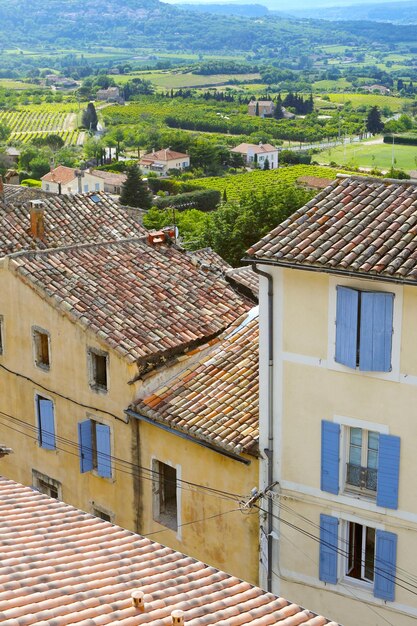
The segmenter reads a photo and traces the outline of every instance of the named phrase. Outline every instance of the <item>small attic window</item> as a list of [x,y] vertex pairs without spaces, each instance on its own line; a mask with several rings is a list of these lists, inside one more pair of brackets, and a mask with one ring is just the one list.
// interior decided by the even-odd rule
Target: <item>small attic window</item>
[[89,382],[91,388],[97,391],[107,391],[108,385],[107,375],[108,353],[97,350],[89,347],[88,352]]
[[34,327],[32,330],[33,336],[34,357],[36,366],[42,369],[49,370],[50,366],[50,336],[48,332],[42,329]]
[[102,200],[101,199],[98,195],[94,194],[90,196],[91,200],[96,203],[98,203]]

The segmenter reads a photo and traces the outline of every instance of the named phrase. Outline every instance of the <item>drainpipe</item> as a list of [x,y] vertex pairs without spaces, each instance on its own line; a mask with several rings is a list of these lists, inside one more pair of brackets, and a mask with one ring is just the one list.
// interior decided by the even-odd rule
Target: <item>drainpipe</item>
[[[273,277],[268,273],[261,270],[253,263],[252,268],[255,273],[268,279],[268,447],[264,451],[267,458],[267,485],[272,485],[274,481],[273,462],[273,370],[274,366],[273,355]],[[267,555],[268,559],[267,568],[267,591],[272,592],[272,570],[273,514],[273,503],[272,498],[268,497],[267,520]]]

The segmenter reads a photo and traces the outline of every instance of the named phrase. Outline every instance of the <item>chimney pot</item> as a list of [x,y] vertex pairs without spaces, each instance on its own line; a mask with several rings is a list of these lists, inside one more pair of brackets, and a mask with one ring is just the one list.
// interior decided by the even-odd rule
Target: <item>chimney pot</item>
[[172,626],[184,626],[184,612],[181,610],[173,610],[171,614],[172,622]]
[[144,600],[144,593],[139,590],[135,590],[131,593],[132,605],[139,610],[143,611],[145,607]]
[[44,209],[43,202],[39,200],[34,200],[30,202],[30,231],[33,238],[37,239],[44,240],[45,234],[44,213]]

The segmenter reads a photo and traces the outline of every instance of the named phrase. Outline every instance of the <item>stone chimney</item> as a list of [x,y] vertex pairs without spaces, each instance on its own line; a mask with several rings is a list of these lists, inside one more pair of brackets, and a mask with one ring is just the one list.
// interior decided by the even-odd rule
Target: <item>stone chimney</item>
[[45,237],[44,209],[44,203],[39,200],[32,200],[30,203],[30,230],[31,234],[34,239],[39,239],[43,241]]

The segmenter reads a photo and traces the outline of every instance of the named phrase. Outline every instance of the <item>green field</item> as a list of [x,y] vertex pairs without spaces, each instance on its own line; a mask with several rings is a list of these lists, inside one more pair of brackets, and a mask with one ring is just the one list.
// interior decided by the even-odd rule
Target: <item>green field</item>
[[403,105],[412,103],[414,101],[409,98],[403,98],[392,96],[387,96],[376,94],[369,94],[347,93],[343,94],[335,93],[331,93],[327,95],[332,103],[345,104],[349,101],[354,109],[361,106],[377,106],[381,108],[385,107],[389,107],[392,111],[396,112],[400,111]]
[[380,143],[376,144],[366,142],[361,143],[357,143],[326,150],[314,156],[315,159],[321,163],[328,163],[333,162],[343,165],[349,165],[370,168],[375,168],[386,171],[394,164],[395,168],[403,169],[408,172],[417,169],[417,146],[392,145]]
[[188,72],[187,73],[162,70],[153,72],[134,72],[124,75],[117,75],[113,77],[117,84],[122,85],[133,78],[140,78],[144,80],[149,80],[157,88],[171,89],[208,86],[217,85],[225,85],[231,80],[236,79],[244,81],[258,80],[260,77],[258,73],[244,74],[229,74],[207,75],[199,75]]
[[344,78],[341,78],[337,80],[323,80],[317,81],[312,84],[313,91],[317,92],[337,90],[344,90],[352,88],[352,83],[348,81]]
[[267,171],[257,170],[235,175],[228,175],[224,177],[212,177],[196,179],[193,182],[203,187],[220,191],[223,194],[226,190],[227,200],[238,200],[245,194],[261,192],[280,182],[284,182],[295,183],[300,176],[309,176],[332,179],[336,177],[338,170],[333,168],[320,166],[304,165],[296,165]]

